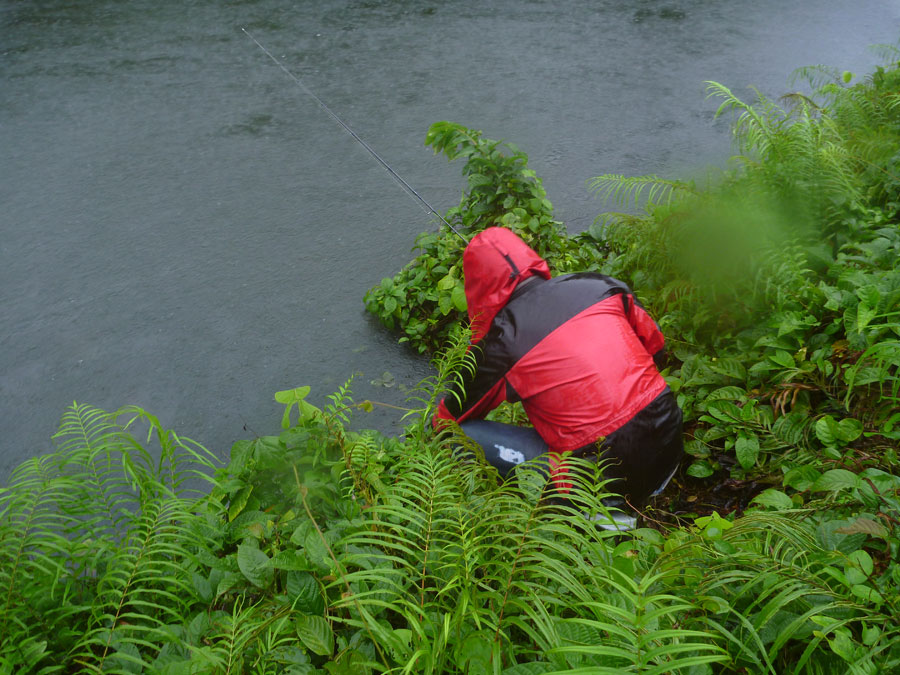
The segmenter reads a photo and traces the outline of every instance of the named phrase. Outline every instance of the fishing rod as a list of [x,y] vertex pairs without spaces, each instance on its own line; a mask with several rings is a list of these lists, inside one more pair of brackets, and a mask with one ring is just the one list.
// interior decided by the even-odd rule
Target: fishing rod
[[427,213],[435,215],[466,243],[468,243],[466,237],[462,234],[439,213],[373,149],[369,144],[358,135],[310,89],[250,33],[243,26],[241,30],[285,73],[307,94],[311,97],[342,127],[373,156],[390,175],[416,200],[425,207]]

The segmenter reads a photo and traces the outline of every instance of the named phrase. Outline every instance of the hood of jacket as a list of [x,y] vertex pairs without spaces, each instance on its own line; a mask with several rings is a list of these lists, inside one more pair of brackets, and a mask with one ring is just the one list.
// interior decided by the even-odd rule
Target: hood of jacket
[[465,279],[465,291],[472,331],[472,343],[479,341],[488,331],[495,316],[507,302],[518,284],[522,281],[536,275],[548,280],[551,273],[546,262],[518,236],[508,229],[497,227],[491,227],[476,235],[467,246],[463,255],[463,268]]

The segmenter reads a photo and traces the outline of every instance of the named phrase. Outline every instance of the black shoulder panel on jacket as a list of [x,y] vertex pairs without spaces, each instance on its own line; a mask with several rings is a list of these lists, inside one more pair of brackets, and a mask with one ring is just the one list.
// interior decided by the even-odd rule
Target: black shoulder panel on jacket
[[516,361],[533,348],[549,334],[578,314],[597,303],[617,294],[629,294],[630,290],[625,284],[609,276],[593,273],[581,273],[560,276],[527,287],[521,295],[514,295],[504,308],[497,314],[485,339],[492,341],[496,340],[505,343],[511,358]]
[[483,398],[516,363],[548,335],[573,317],[597,303],[617,294],[630,294],[627,284],[608,276],[594,273],[577,273],[533,282],[517,289],[505,307],[497,313],[487,334],[475,348],[476,369],[474,377],[466,376],[460,386],[451,387],[451,394],[455,392],[462,400],[461,406],[454,395],[447,396],[445,400],[449,413],[458,417]]

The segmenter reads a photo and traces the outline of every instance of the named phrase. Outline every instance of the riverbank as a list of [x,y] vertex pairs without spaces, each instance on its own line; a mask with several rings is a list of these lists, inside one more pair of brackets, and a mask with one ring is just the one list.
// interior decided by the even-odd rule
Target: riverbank
[[[673,362],[663,373],[683,408],[689,463],[629,534],[597,529],[585,515],[606,512],[597,466],[571,459],[572,501],[560,507],[544,474],[526,465],[505,483],[482,462],[459,463],[450,449],[466,440],[451,429],[435,435],[429,417],[466,352],[458,289],[460,245],[451,231],[424,235],[420,257],[369,295],[369,307],[426,346],[440,344],[433,375],[411,390],[403,435],[349,431],[350,422],[380,405],[374,400],[354,400],[350,380],[319,406],[311,405],[308,386],[280,391],[281,432],[234,443],[227,466],[138,407],[110,414],[75,404],[63,417],[58,452],[22,464],[0,497],[0,664],[11,672],[122,672],[465,673],[662,672],[697,673],[877,673],[900,669],[900,417],[896,411],[900,384],[900,217],[900,62],[866,76],[812,69],[817,96],[745,103],[717,82],[708,86],[734,124],[741,160],[708,185],[649,177],[597,176],[592,185],[611,200],[639,207],[605,215],[597,228],[570,237],[553,218],[552,206],[524,153],[493,154],[500,147],[460,124],[435,124],[428,141],[438,150],[464,161],[470,189],[445,217],[467,233],[498,223],[535,240],[560,273],[570,265],[591,267],[628,281],[666,333]],[[387,302],[402,284],[405,304]],[[410,332],[411,316],[427,328]],[[510,405],[495,414],[518,417]]]

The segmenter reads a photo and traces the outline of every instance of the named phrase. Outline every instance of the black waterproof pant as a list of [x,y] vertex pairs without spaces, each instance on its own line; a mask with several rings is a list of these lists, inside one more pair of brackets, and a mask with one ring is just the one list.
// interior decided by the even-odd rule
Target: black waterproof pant
[[[575,456],[597,459],[604,462],[604,476],[612,480],[607,489],[625,496],[633,505],[640,506],[655,492],[663,486],[677,468],[684,455],[682,435],[682,414],[672,393],[668,387],[630,420],[608,436],[573,452]],[[536,458],[548,450],[548,446],[534,429],[481,420],[472,420],[461,424],[462,430],[482,447],[487,461],[497,468],[504,477],[520,463]]]
[[683,458],[682,413],[671,391],[668,387],[624,425],[600,441],[573,453],[577,456],[597,457],[604,462],[604,476],[613,480],[607,487],[611,491],[621,494],[633,504],[639,507],[670,478]]

